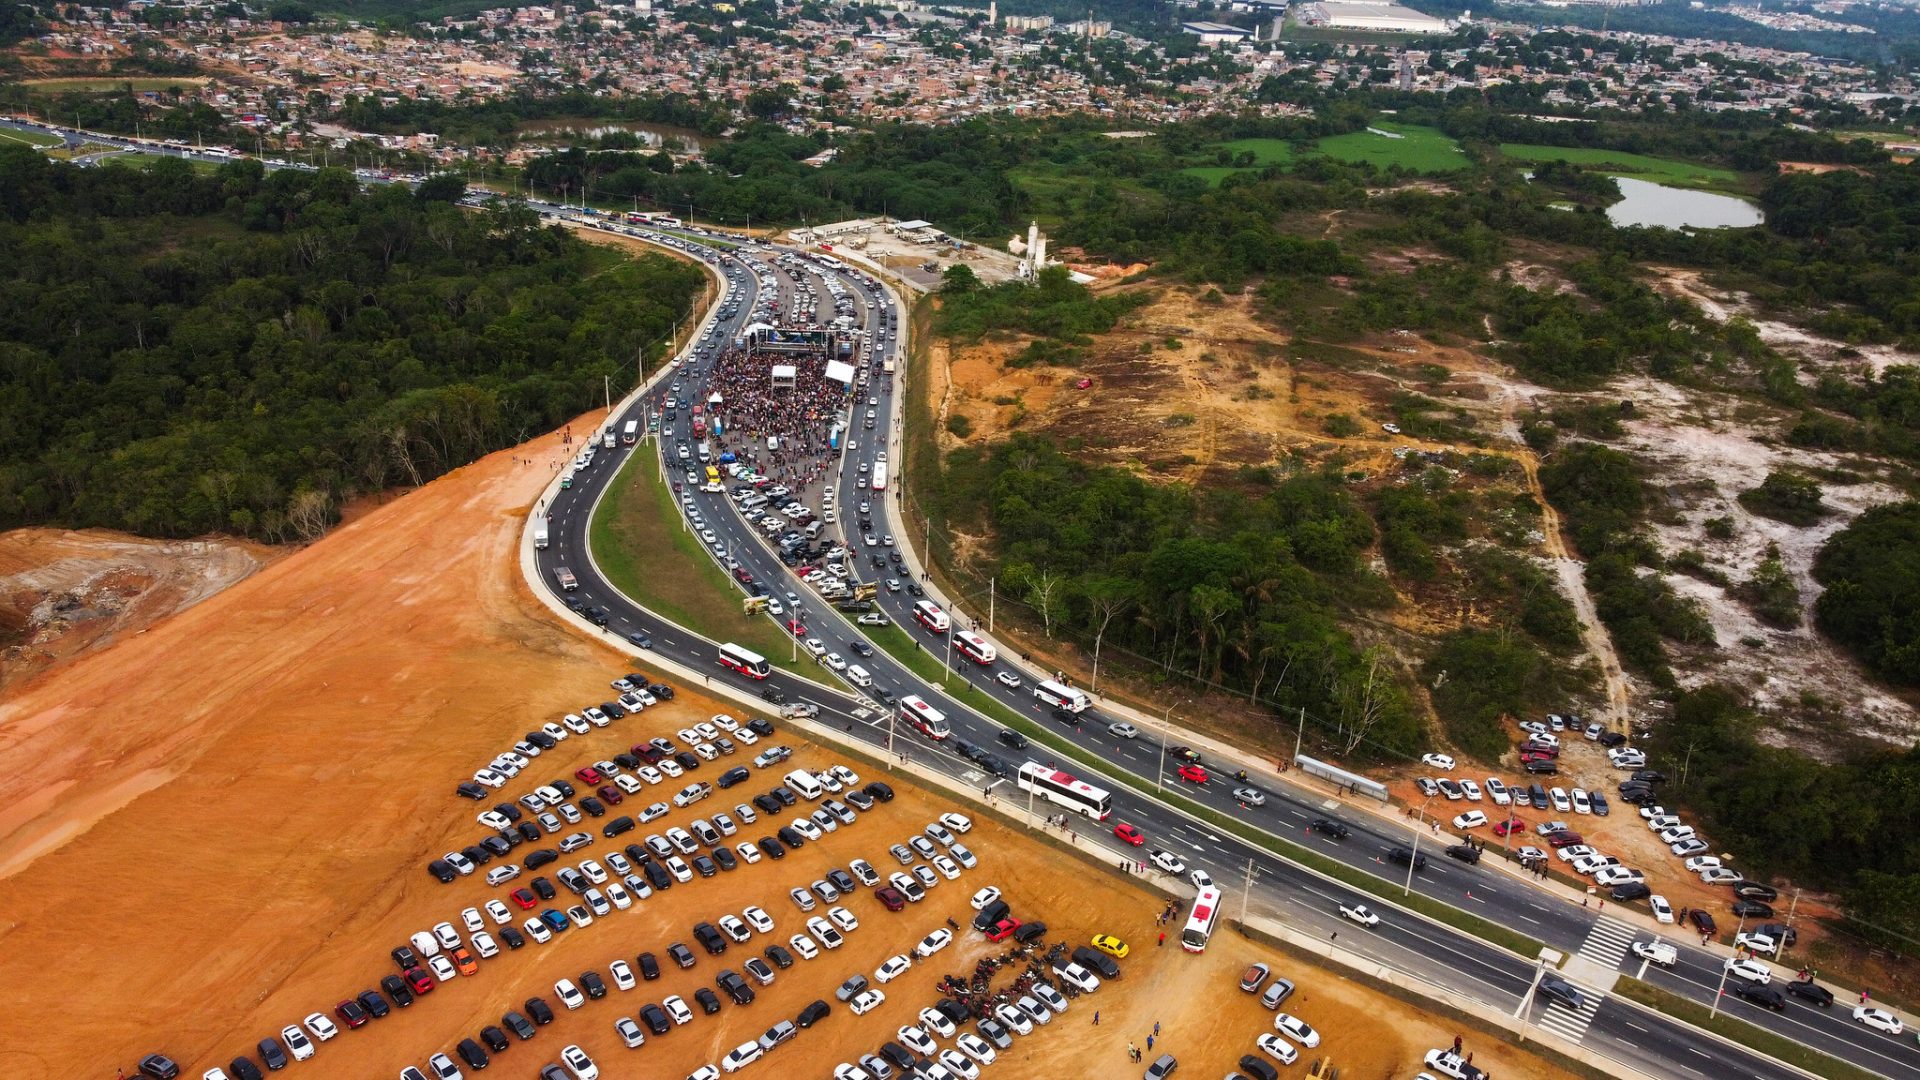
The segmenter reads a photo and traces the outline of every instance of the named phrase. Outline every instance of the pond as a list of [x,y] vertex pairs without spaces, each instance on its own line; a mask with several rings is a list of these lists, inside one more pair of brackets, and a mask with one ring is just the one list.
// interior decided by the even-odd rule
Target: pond
[[1724,194],[1676,188],[1622,176],[1614,176],[1624,199],[1606,208],[1606,214],[1615,227],[1638,226],[1684,229],[1709,229],[1759,226],[1765,221],[1761,210],[1751,202]]

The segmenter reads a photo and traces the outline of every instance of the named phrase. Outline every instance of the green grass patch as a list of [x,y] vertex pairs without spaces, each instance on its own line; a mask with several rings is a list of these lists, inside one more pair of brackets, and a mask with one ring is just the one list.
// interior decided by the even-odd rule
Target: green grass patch
[[786,632],[766,616],[742,614],[743,595],[706,553],[698,536],[684,529],[670,489],[660,477],[650,453],[630,454],[590,522],[589,537],[593,558],[610,583],[622,593],[669,620],[714,640],[731,641],[765,655],[770,662],[820,683],[838,688],[810,657],[791,664],[793,646]]
[[0,142],[22,144],[37,147],[51,147],[63,145],[64,140],[61,136],[40,132],[0,126]]
[[1454,140],[1436,128],[1377,121],[1368,130],[1320,139],[1316,146],[1318,152],[1348,163],[1366,163],[1382,169],[1397,165],[1403,170],[1436,173],[1456,171],[1467,168],[1471,163]]
[[1501,144],[1499,148],[1503,155],[1514,160],[1533,162],[1557,160],[1585,167],[1596,167],[1608,173],[1689,188],[1737,191],[1744,189],[1742,177],[1734,171],[1675,160],[1604,149],[1550,146],[1533,144]]
[[1725,1009],[1755,1008],[1730,995],[1719,1016],[1711,1016],[1707,1007],[1631,977],[1623,977],[1614,985],[1617,993],[1691,1025],[1713,1032],[1759,1053],[1770,1056],[1812,1073],[1835,1080],[1873,1080],[1878,1074],[1832,1057],[1788,1038],[1729,1015]]

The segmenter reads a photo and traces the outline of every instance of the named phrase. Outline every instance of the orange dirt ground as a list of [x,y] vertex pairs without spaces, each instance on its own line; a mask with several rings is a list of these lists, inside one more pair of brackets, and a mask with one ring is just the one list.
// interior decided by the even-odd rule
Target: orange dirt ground
[[[530,726],[602,697],[629,661],[562,627],[528,595],[514,562],[519,521],[545,481],[555,438],[494,455],[380,507],[171,619],[27,684],[0,708],[0,974],[14,1018],[34,1018],[0,1042],[0,1075],[25,1080],[111,1075],[151,1050],[173,1054],[192,1077],[388,974],[393,944],[492,895],[476,876],[442,887],[421,871],[426,859],[477,837],[477,804],[454,798],[452,785]],[[522,1076],[572,1041],[589,1048],[609,1077],[682,1076],[953,917],[963,923],[971,890],[995,882],[1017,907],[1077,942],[1098,929],[1130,935],[1137,949],[1120,984],[1085,1000],[989,1070],[1004,1076],[1091,1076],[1125,1064],[1124,1045],[1163,1024],[1163,1044],[1196,1074],[1228,1068],[1270,1019],[1229,984],[1246,961],[1263,958],[1302,983],[1293,1010],[1329,1033],[1324,1048],[1351,1076],[1412,1077],[1420,1052],[1452,1034],[1414,1009],[1223,935],[1203,957],[1152,946],[1155,897],[980,815],[967,841],[983,864],[901,915],[886,914],[868,895],[847,902],[862,922],[843,949],[783,973],[752,1007],[726,1010],[629,1052],[616,1043],[611,1021],[669,993],[689,995],[723,967],[715,958],[562,1016],[531,1045],[504,1054]],[[784,891],[858,855],[887,871],[886,849],[950,803],[900,783],[900,797],[850,828],[790,856],[676,888],[547,945],[506,953],[406,1009],[321,1047],[314,1076],[384,1077],[451,1044],[560,978],[687,937],[690,923],[759,902],[775,917],[781,942],[803,922]],[[810,1077],[877,1043],[931,999],[935,974],[966,969],[991,947],[970,933],[930,964],[887,987],[889,1002],[870,1019],[836,1012],[773,1059]],[[722,708],[690,690],[669,703],[545,754],[532,773],[544,779]],[[1561,1075],[1535,1059],[1488,1044],[1479,1058],[1506,1078]],[[802,762],[821,768],[828,756],[782,731]],[[719,799],[650,826],[677,824],[735,801]]]

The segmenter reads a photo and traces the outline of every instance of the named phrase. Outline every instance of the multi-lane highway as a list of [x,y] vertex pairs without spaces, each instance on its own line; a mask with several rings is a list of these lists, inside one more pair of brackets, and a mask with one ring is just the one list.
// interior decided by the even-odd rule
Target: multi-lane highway
[[[552,588],[554,566],[567,565],[580,580],[580,599],[607,609],[614,634],[648,633],[654,649],[747,693],[775,692],[791,702],[812,702],[853,737],[945,770],[1007,799],[1023,797],[1009,784],[899,721],[885,702],[915,693],[946,714],[955,736],[1016,763],[1029,755],[1050,759],[1038,746],[1021,751],[1002,742],[1002,727],[945,691],[966,676],[969,701],[984,693],[1100,756],[1108,773],[1128,772],[1152,781],[1163,775],[1161,744],[1151,731],[1122,739],[1088,711],[1073,725],[1059,722],[1027,689],[1046,673],[1020,670],[1021,688],[1004,686],[955,652],[954,678],[930,683],[881,650],[855,655],[862,629],[798,579],[735,508],[729,493],[698,490],[670,435],[641,446],[643,467],[679,482],[682,513],[695,514],[716,561],[742,570],[782,604],[800,603],[775,621],[797,616],[826,647],[867,669],[875,684],[852,697],[828,691],[790,669],[818,663],[802,649],[770,658],[776,670],[760,683],[717,666],[715,643],[660,619],[617,593],[596,570],[586,546],[586,522],[629,451],[608,450],[556,497],[548,518],[552,547],[539,554],[542,579]],[[1146,832],[1147,850],[1164,849],[1228,886],[1239,885],[1252,865],[1255,907],[1310,932],[1341,933],[1341,944],[1470,996],[1512,1010],[1531,986],[1534,964],[1465,934],[1390,907],[1372,931],[1342,923],[1339,905],[1375,900],[1296,866],[1089,770],[1073,769],[1113,794],[1113,818],[1100,827],[1075,819],[1075,827],[1103,834],[1122,820]],[[1492,869],[1455,862],[1439,854],[1449,838],[1424,835],[1420,850],[1432,856],[1411,887],[1608,969],[1620,969],[1699,1002],[1710,1003],[1720,983],[1720,956],[1681,944],[1679,964],[1645,971],[1628,946],[1654,936]],[[950,637],[929,633],[912,619],[908,575],[885,556],[889,532],[904,540],[899,520],[881,509],[898,487],[875,493],[866,486],[896,418],[894,382],[876,374],[850,398],[835,480],[838,514],[856,574],[901,581],[901,590],[879,589],[879,608],[937,657],[946,658]],[[1650,1075],[1785,1077],[1795,1071],[1597,993],[1580,1009],[1536,1002],[1530,1013],[1542,1027]],[[687,242],[683,248],[719,270],[729,283],[711,334],[696,339],[676,365],[609,425],[657,416],[667,396],[703,401],[712,362],[699,345],[728,342],[756,316],[765,277],[779,293],[773,308],[790,318],[798,291],[811,282],[823,323],[833,317],[819,282],[837,271],[800,261],[772,262],[777,249],[745,248],[734,254]],[[1231,793],[1239,784],[1224,776],[1196,785],[1176,780],[1167,762],[1164,782],[1214,809],[1237,816],[1400,885],[1405,871],[1381,858],[1389,846],[1414,844],[1414,834],[1365,815],[1348,815],[1352,836],[1339,841],[1305,829],[1308,820],[1330,814],[1322,798],[1267,781],[1264,806],[1244,807]],[[1796,1004],[1777,1016],[1728,996],[1723,1009],[1887,1076],[1920,1078],[1912,1048],[1852,1023],[1845,1001],[1826,1011]],[[898,355],[900,319],[891,297],[859,274],[840,273],[850,294],[875,301],[859,318],[876,357]],[[858,503],[870,500],[876,545],[866,545]],[[869,408],[880,418],[874,430],[863,427]],[[807,503],[820,510],[817,488]]]

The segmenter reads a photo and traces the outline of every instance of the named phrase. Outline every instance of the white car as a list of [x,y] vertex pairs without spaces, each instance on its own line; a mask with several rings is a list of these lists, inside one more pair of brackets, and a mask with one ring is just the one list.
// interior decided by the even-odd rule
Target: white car
[[1275,1030],[1284,1034],[1294,1042],[1303,1047],[1310,1049],[1317,1047],[1321,1040],[1320,1035],[1307,1023],[1287,1013],[1276,1014],[1273,1025]]
[[897,1040],[906,1047],[923,1056],[933,1056],[937,1051],[937,1045],[929,1034],[923,1029],[914,1025],[902,1025],[896,1032]]
[[885,993],[877,989],[868,989],[857,994],[848,1001],[848,1008],[856,1016],[864,1015],[876,1008],[886,1000]]
[[760,1059],[764,1052],[758,1041],[749,1041],[740,1045],[726,1055],[720,1062],[720,1069],[725,1073],[737,1072]]
[[481,959],[489,959],[499,954],[499,947],[490,933],[482,931],[471,936],[470,942],[476,955]]
[[906,973],[912,966],[911,962],[905,955],[895,955],[882,962],[875,970],[874,982],[881,984],[886,984]]
[[956,1039],[956,1047],[982,1066],[992,1064],[997,1057],[997,1053],[991,1044],[979,1036],[971,1032],[961,1032]]
[[941,814],[939,821],[956,834],[964,834],[970,831],[973,827],[970,819],[958,813],[949,812]]
[[1001,897],[1001,891],[997,887],[989,886],[977,891],[970,900],[970,905],[975,912],[982,910]]
[[1686,859],[1684,866],[1687,871],[1697,873],[1706,869],[1722,867],[1721,860],[1716,856],[1697,856]]
[[1350,920],[1366,927],[1372,927],[1377,925],[1380,918],[1363,904],[1354,904],[1342,904],[1339,908],[1341,914]]
[[1110,724],[1107,729],[1109,734],[1122,739],[1136,739],[1139,733],[1137,729],[1129,723],[1122,721]]
[[1447,755],[1436,753],[1424,754],[1421,759],[1422,763],[1440,770],[1451,770],[1455,768],[1455,760]]
[[609,971],[613,978],[616,988],[622,991],[632,990],[637,984],[636,979],[630,964],[624,960],[615,960],[609,966]]
[[1624,866],[1607,866],[1598,870],[1594,876],[1595,884],[1606,887],[1614,887],[1631,883],[1644,883],[1645,877],[1643,872]]
[[817,958],[821,952],[812,939],[803,934],[794,934],[789,939],[788,944],[791,950],[802,959],[809,960]]
[[294,1061],[308,1060],[314,1056],[315,1050],[313,1043],[298,1026],[290,1025],[282,1029],[281,1035]]
[[527,919],[522,925],[522,930],[525,935],[537,943],[545,944],[551,940],[553,935],[551,930],[544,921],[536,917]]
[[670,995],[662,1000],[661,1004],[676,1026],[683,1026],[692,1022],[694,1018],[693,1012],[680,995]]
[[450,923],[444,921],[432,927],[432,932],[441,947],[447,949],[458,947],[461,943],[461,938]]
[[324,1042],[332,1039],[338,1034],[338,1030],[334,1023],[322,1013],[316,1012],[307,1016],[303,1021],[306,1027],[318,1041]]
[[554,994],[568,1010],[577,1010],[585,1004],[585,997],[571,980],[563,978],[554,983]]
[[630,1049],[638,1048],[645,1043],[645,1037],[638,1024],[630,1017],[621,1017],[616,1019],[614,1024],[616,1032],[621,1038],[625,1046]]
[[1489,798],[1495,805],[1506,806],[1511,805],[1512,795],[1506,785],[1498,777],[1488,777],[1485,785],[1485,789]]
[[1771,955],[1775,952],[1778,946],[1774,938],[1770,935],[1758,933],[1743,932],[1737,934],[1735,941],[1736,949],[1743,946],[1753,952]]
[[1486,815],[1480,810],[1472,810],[1454,817],[1452,824],[1456,830],[1465,830],[1485,826],[1488,822]]
[[1558,787],[1554,787],[1549,790],[1549,796],[1554,809],[1558,812],[1572,812],[1572,803],[1566,791]]
[[1729,957],[1723,965],[1728,976],[1740,978],[1759,985],[1766,985],[1770,983],[1773,974],[1766,965],[1754,960],[1738,957]]
[[1588,791],[1575,787],[1570,793],[1574,811],[1580,814],[1592,814],[1592,807]]
[[1183,861],[1170,852],[1156,849],[1150,854],[1150,861],[1153,865],[1170,874],[1177,875],[1184,874],[1187,868]]
[[1212,887],[1213,883],[1209,874],[1204,869],[1196,868],[1189,872],[1189,879],[1196,889],[1204,889]]
[[1282,1064],[1290,1064],[1297,1060],[1298,1052],[1291,1044],[1273,1033],[1262,1033],[1256,1037],[1256,1045],[1264,1052]]
[[561,1061],[577,1080],[597,1080],[600,1074],[596,1064],[590,1056],[578,1045],[568,1045],[561,1050],[560,1055]]
[[1699,872],[1699,876],[1704,883],[1710,885],[1731,884],[1742,879],[1742,875],[1736,871],[1725,867],[1710,867]]
[[492,768],[481,768],[474,773],[473,780],[481,785],[491,788],[498,788],[503,787],[509,778]]
[[1023,1010],[1019,1009],[1008,1003],[1004,1003],[994,1007],[994,1015],[1002,1024],[1022,1036],[1031,1035],[1034,1029],[1034,1024],[1030,1016]]
[[1482,792],[1479,784],[1471,779],[1462,779],[1456,782],[1468,801],[1482,802]]
[[919,1024],[923,1028],[932,1032],[942,1038],[952,1038],[957,1030],[953,1022],[940,1012],[930,1007],[922,1008],[918,1016]]
[[[956,1049],[945,1049],[940,1051],[936,1068],[944,1067],[944,1071],[960,1080],[978,1080],[981,1068]],[[929,1076],[938,1075],[930,1072]]]
[[750,905],[743,910],[741,914],[745,921],[752,926],[754,930],[762,934],[771,933],[775,927],[775,923],[765,910],[757,906]]
[[835,906],[828,909],[828,917],[844,932],[850,932],[858,928],[859,923],[856,917],[843,906]]
[[760,851],[752,842],[743,842],[737,843],[736,848],[742,860],[748,864],[753,864],[759,862],[763,856]]
[[844,672],[848,665],[844,658],[836,653],[829,652],[823,657],[821,662],[831,670],[838,672]]
[[1865,1006],[1859,1006],[1854,1009],[1852,1015],[1854,1020],[1868,1027],[1896,1036],[1903,1033],[1904,1025],[1899,1019],[1883,1009]]
[[489,917],[493,919],[495,925],[505,925],[512,921],[513,916],[508,908],[501,902],[496,899],[491,899],[485,902],[484,907]]
[[1659,894],[1653,894],[1648,897],[1648,902],[1656,921],[1662,924],[1673,924],[1675,920],[1675,913],[1672,907],[1665,897]]
[[1651,941],[1636,941],[1632,946],[1633,953],[1654,963],[1669,967],[1677,962],[1677,949],[1671,944],[1657,938]]
[[809,638],[802,644],[805,650],[817,659],[822,657],[828,652],[824,642],[816,638]]
[[826,770],[826,775],[843,786],[848,788],[857,787],[860,783],[860,776],[844,765],[834,765]]
[[942,926],[928,935],[914,947],[914,953],[922,958],[927,958],[947,947],[953,940],[952,931]]
[[996,680],[1003,685],[1015,689],[1022,687],[1022,680],[1018,675],[1010,671],[1002,671],[996,674]]

